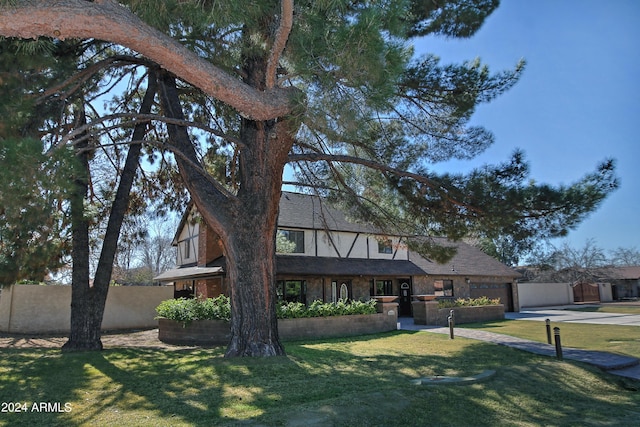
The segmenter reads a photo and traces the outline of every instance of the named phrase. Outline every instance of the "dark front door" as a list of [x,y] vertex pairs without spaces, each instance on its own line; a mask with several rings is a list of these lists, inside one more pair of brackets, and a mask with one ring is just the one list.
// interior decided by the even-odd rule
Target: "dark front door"
[[399,299],[398,316],[412,316],[411,298],[412,293],[411,278],[402,279],[398,279],[399,287]]

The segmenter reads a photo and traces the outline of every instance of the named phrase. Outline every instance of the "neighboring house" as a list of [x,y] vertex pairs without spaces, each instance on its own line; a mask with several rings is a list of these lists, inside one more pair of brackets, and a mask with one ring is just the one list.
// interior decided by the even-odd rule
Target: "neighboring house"
[[[280,299],[308,303],[318,299],[325,301],[335,301],[340,298],[365,299],[379,295],[398,295],[399,315],[411,315],[411,295],[434,294],[444,298],[464,298],[486,296],[500,299],[508,312],[518,307],[516,281],[520,274],[474,247],[463,243],[454,243],[438,238],[440,244],[457,246],[457,253],[449,263],[440,264],[425,258],[408,249],[405,237],[382,234],[374,227],[349,221],[343,213],[331,207],[319,197],[294,193],[284,192],[281,197],[278,224],[279,239],[286,241],[286,253],[278,253],[276,260],[277,293]],[[203,221],[192,204],[183,217],[173,242],[177,249],[177,268],[159,275],[155,280],[174,283],[176,297],[194,295],[212,297],[227,292],[228,283],[225,274],[225,262],[219,237]]]
[[636,299],[640,298],[640,266],[626,266],[622,267],[608,266],[595,268],[566,268],[559,271],[551,270],[541,270],[524,267],[519,270],[524,277],[519,282],[569,284],[573,291],[573,302],[579,303],[592,302],[608,302],[616,300]]
[[596,274],[599,276],[599,281],[607,282],[611,284],[611,292],[614,300],[636,299],[640,298],[640,266],[628,266],[626,267],[607,267],[598,269]]

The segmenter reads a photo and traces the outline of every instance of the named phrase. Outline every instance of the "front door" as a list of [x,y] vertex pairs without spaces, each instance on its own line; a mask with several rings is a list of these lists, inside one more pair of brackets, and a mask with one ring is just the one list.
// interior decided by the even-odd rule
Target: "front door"
[[331,302],[336,302],[340,299],[344,300],[348,300],[352,298],[352,285],[351,280],[332,280],[331,285]]
[[401,279],[398,279],[399,285],[399,297],[398,316],[411,316],[412,314],[411,298],[412,292],[412,286],[410,278],[405,278]]

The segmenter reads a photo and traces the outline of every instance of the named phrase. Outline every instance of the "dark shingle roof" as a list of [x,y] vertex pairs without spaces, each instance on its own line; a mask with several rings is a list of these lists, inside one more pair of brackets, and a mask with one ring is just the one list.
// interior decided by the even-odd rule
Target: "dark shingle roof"
[[407,260],[356,259],[352,258],[311,257],[301,256],[292,256],[277,256],[277,274],[321,275],[326,275],[337,276],[341,275],[350,276],[360,275],[373,276],[404,276],[423,275],[426,273],[413,263]]
[[344,213],[330,206],[327,202],[316,196],[287,192],[283,192],[280,201],[280,211],[278,221],[278,227],[285,227],[309,229],[326,229],[332,231],[338,231],[376,233],[378,229],[366,224],[360,224],[349,221]]
[[611,266],[613,267],[605,267],[597,269],[594,269],[594,275],[598,276],[600,279],[607,280],[640,280],[640,266],[631,266],[617,267]]
[[449,262],[442,264],[424,258],[415,252],[410,251],[409,256],[410,260],[430,275],[462,275],[491,276],[508,277],[512,278],[522,276],[516,270],[502,263],[496,259],[486,254],[479,249],[463,242],[452,242],[444,238],[434,238],[436,243],[443,246],[456,246],[457,252]]
[[[409,251],[409,260],[356,259],[282,255],[277,256],[277,266],[276,270],[278,274],[333,275],[364,275],[377,276],[392,275],[396,276],[407,275],[458,275],[493,276],[509,278],[521,277],[520,273],[505,265],[474,247],[462,242],[452,242],[444,238],[434,238],[437,244],[457,247],[457,253],[449,263],[441,264],[424,258],[415,252]],[[278,226],[285,228],[318,229],[362,233],[381,234],[374,226],[350,222],[344,213],[330,206],[319,197],[297,193],[283,192],[281,196]],[[224,267],[224,258],[220,258],[207,267]],[[184,225],[188,213],[188,209],[180,224]]]

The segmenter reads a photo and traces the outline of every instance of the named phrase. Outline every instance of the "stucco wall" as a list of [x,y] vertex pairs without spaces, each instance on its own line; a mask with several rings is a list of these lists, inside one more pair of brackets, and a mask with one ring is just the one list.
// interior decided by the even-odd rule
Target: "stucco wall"
[[375,235],[370,235],[363,233],[333,231],[329,232],[322,230],[306,230],[294,228],[284,228],[282,229],[303,231],[305,246],[304,253],[296,253],[297,256],[343,257],[345,258],[368,259],[407,259],[408,255],[408,249],[405,242],[401,241],[400,237],[394,236],[387,237],[392,240],[392,254],[379,253],[378,248],[378,241]]
[[[5,287],[0,295],[0,331],[14,333],[68,333],[70,326],[70,314],[71,286],[64,286],[15,285],[10,287]],[[155,308],[161,301],[173,298],[173,286],[154,287],[138,286],[124,286],[122,287],[110,287],[106,303],[102,326],[102,330],[117,329],[148,328],[157,326]]]
[[517,283],[520,309],[528,307],[538,307],[564,305],[569,305],[574,303],[574,298],[573,291],[569,283]]

